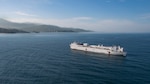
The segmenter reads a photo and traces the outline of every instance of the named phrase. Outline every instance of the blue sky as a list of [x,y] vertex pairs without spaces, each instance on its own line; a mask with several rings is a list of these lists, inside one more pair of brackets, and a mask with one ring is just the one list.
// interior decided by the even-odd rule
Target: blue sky
[[149,11],[150,5],[150,0],[0,0],[0,18],[2,18],[15,22],[31,22],[48,24],[61,26],[64,27],[74,27],[86,29],[90,30],[94,30],[100,32],[150,32],[150,9]]

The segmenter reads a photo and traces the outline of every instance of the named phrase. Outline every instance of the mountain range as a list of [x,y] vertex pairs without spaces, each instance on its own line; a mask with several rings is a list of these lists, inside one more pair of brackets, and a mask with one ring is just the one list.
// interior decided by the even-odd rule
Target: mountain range
[[36,33],[39,32],[89,32],[89,30],[86,30],[78,28],[73,28],[61,27],[53,25],[40,24],[36,23],[21,23],[13,22],[0,18],[0,33],[18,33],[16,32],[21,33],[36,32]]

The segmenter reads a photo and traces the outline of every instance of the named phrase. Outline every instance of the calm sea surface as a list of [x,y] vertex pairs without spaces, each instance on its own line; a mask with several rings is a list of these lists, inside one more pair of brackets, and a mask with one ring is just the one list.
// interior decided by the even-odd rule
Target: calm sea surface
[[[150,34],[109,34],[87,33],[39,33],[37,34],[0,34],[0,84],[150,84]],[[93,44],[99,44],[101,43],[105,45],[119,45],[123,47],[128,53],[126,57],[118,56],[112,56],[96,54],[70,50],[69,45],[72,41],[87,42]]]

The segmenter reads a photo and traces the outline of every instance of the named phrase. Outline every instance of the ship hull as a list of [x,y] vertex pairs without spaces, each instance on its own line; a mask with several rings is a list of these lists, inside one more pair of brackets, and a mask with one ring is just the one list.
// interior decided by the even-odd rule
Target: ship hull
[[126,52],[119,52],[107,50],[97,48],[93,48],[88,46],[74,45],[72,45],[71,43],[70,48],[74,50],[78,50],[87,52],[98,53],[102,54],[113,55],[126,56]]

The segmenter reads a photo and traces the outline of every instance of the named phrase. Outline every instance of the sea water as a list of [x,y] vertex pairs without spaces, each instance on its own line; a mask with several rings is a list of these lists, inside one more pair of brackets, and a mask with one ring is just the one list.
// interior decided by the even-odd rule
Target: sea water
[[[150,82],[150,34],[111,34],[89,33],[33,33],[29,34],[0,34],[0,84],[149,84]],[[92,44],[102,44],[107,46],[118,45],[125,48],[124,49],[127,53],[127,57],[119,56],[113,56],[98,54],[91,53],[80,51],[70,50],[69,44],[74,41],[85,42]]]

